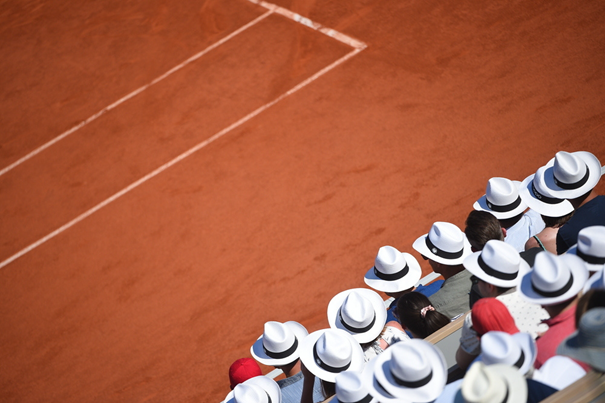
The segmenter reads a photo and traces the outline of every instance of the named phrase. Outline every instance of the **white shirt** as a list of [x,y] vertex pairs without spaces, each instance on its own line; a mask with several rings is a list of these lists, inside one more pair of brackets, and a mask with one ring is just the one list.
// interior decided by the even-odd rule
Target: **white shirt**
[[546,227],[539,213],[529,209],[515,225],[507,229],[507,234],[504,240],[504,242],[511,245],[519,252],[525,251],[525,244],[528,239],[542,231]]

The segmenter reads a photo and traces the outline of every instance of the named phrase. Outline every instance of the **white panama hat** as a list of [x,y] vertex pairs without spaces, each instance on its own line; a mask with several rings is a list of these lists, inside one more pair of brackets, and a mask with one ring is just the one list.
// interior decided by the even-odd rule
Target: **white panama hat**
[[525,178],[520,187],[520,195],[523,201],[533,210],[542,215],[550,217],[562,217],[574,211],[574,207],[568,200],[552,195],[550,189],[546,186],[544,174],[547,167],[540,167],[536,173]]
[[328,382],[335,382],[336,375],[341,372],[348,371],[361,371],[365,364],[363,351],[359,343],[348,333],[342,330],[329,328],[316,331],[310,334],[303,342],[301,348],[300,357],[303,364],[312,374],[321,379]]
[[299,358],[299,353],[302,340],[308,335],[306,328],[298,322],[290,321],[283,323],[273,321],[265,322],[263,335],[260,336],[250,349],[251,354],[255,360],[265,365],[278,366],[289,364]]
[[464,261],[463,264],[468,271],[480,279],[490,284],[500,287],[510,288],[518,285],[522,276],[530,270],[529,264],[524,260],[520,256],[514,247],[500,240],[489,240],[481,251],[475,252],[467,257]]
[[365,382],[371,389],[376,390],[374,382],[389,395],[401,400],[421,403],[434,401],[445,387],[447,379],[447,370],[445,358],[438,348],[423,339],[411,339],[404,342],[395,343],[373,360],[373,376]]
[[576,362],[567,356],[555,355],[546,360],[539,369],[535,369],[532,374],[531,379],[540,382],[557,390],[563,389],[570,385],[585,375],[586,371]]
[[486,190],[486,194],[474,203],[473,208],[477,210],[489,212],[498,219],[506,219],[514,217],[524,212],[528,206],[521,198],[519,194],[519,187],[522,182],[516,181],[512,181],[506,178],[495,177],[489,179]]
[[574,298],[583,288],[588,278],[588,270],[584,262],[578,256],[566,254],[557,256],[547,251],[542,251],[536,255],[534,265],[532,269],[522,277],[518,291],[521,297],[530,302],[538,304],[543,306],[552,305]]
[[464,233],[455,224],[444,222],[435,222],[430,229],[429,233],[417,238],[413,244],[413,248],[422,255],[436,262],[452,266],[461,264],[464,260],[471,252],[470,245]]
[[277,383],[272,379],[264,375],[260,375],[249,379],[244,382],[237,385],[235,387],[227,396],[224,401],[224,403],[281,403],[282,399],[281,390]]
[[579,231],[577,244],[571,247],[566,253],[576,255],[586,262],[588,270],[594,272],[603,270],[605,266],[605,226],[599,225],[586,227]]
[[371,395],[368,389],[362,381],[362,372],[346,371],[338,374],[335,379],[335,397],[332,401],[336,403],[378,403],[378,400]]
[[545,183],[553,196],[566,199],[575,199],[585,194],[594,188],[597,184],[601,176],[601,166],[600,162],[596,156],[589,152],[581,151],[571,153],[562,151],[556,153],[555,157],[546,164],[546,169],[544,175]]
[[525,375],[532,367],[537,355],[537,349],[535,341],[530,334],[521,332],[511,335],[505,332],[497,331],[489,331],[481,337],[481,353],[478,358],[481,361],[486,365],[505,364],[517,368],[521,374]]
[[341,292],[332,298],[328,306],[327,311],[328,320],[330,327],[343,330],[350,334],[360,343],[367,343],[377,338],[383,330],[386,323],[387,315],[387,311],[381,296],[373,290],[361,288],[356,288]]
[[497,364],[488,366],[481,362],[476,362],[469,369],[464,378],[460,389],[454,398],[454,402],[459,403],[513,403],[524,402],[527,400],[528,390],[526,381],[522,374],[516,368],[503,364]]
[[367,271],[364,277],[365,283],[374,289],[384,292],[400,292],[412,288],[420,279],[422,275],[422,271],[419,262],[410,254],[401,252],[395,248],[387,245],[380,248],[375,259],[375,263],[373,267]]

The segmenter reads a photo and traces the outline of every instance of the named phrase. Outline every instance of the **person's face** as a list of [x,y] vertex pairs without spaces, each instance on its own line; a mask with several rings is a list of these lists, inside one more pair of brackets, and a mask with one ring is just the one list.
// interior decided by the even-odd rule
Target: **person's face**
[[495,288],[486,282],[474,276],[473,283],[476,284],[476,289],[480,295],[480,296],[484,298],[489,297],[495,297],[494,292]]

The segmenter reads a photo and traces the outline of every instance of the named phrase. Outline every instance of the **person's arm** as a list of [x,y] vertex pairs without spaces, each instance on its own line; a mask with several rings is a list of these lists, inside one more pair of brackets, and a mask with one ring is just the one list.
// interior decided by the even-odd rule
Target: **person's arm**
[[313,403],[313,393],[314,387],[315,377],[304,365],[301,359],[301,369],[304,378],[303,382],[303,386],[301,398],[301,403]]
[[472,327],[472,321],[471,314],[468,314],[465,318],[463,326],[461,331],[460,344],[457,350],[455,358],[458,365],[463,371],[466,371],[472,362],[480,353],[480,340],[476,332]]
[[466,371],[470,365],[478,355],[475,355],[467,353],[462,347],[463,346],[459,346],[455,357],[458,367],[464,371]]

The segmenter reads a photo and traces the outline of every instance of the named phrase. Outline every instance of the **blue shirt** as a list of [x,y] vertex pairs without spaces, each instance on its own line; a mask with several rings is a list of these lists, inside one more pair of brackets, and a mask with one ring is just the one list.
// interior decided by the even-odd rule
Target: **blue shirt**
[[[281,390],[282,396],[282,403],[300,403],[304,381],[304,377],[302,371],[290,377],[276,381]],[[323,395],[319,378],[316,377],[314,382],[313,399],[314,403],[322,402],[326,399]]]

